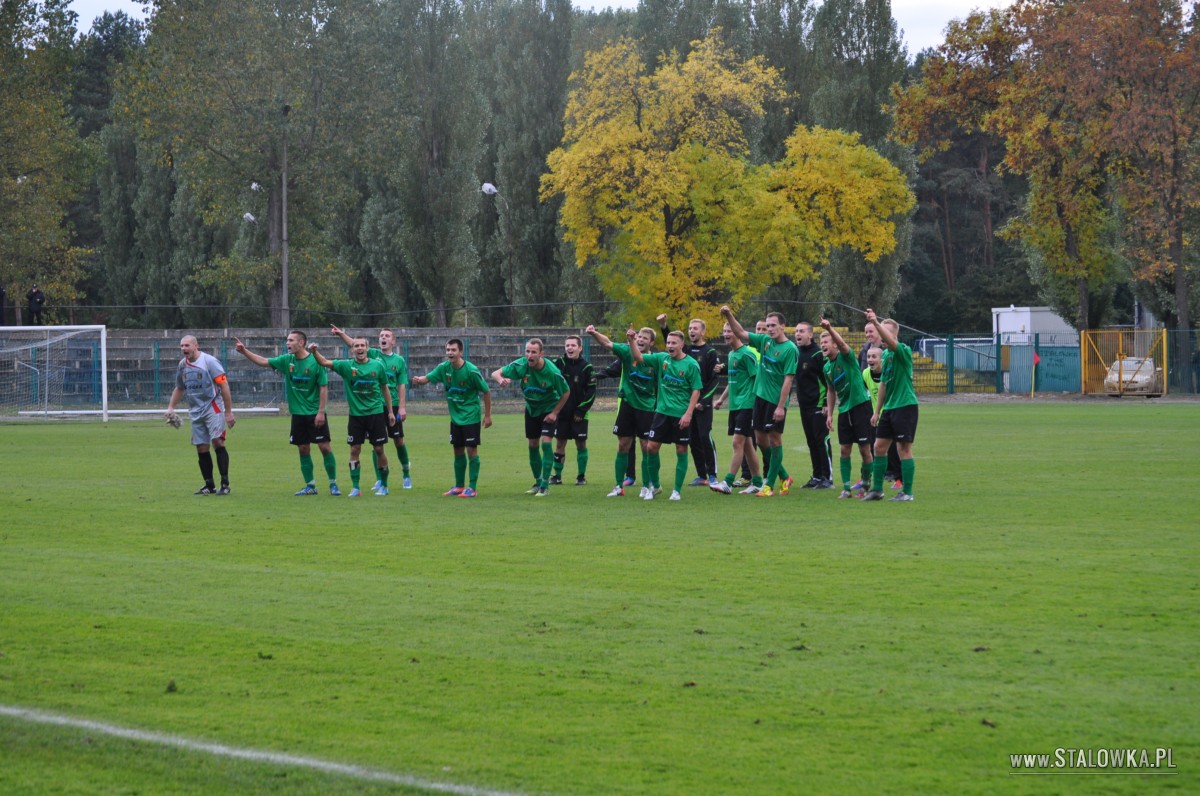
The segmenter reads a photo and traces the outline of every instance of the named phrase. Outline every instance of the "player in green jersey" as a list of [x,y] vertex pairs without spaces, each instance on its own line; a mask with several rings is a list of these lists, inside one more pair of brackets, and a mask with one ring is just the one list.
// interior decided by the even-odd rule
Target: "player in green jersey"
[[648,480],[650,476],[646,463],[647,436],[654,416],[657,394],[657,377],[652,367],[647,364],[637,365],[633,360],[631,350],[634,346],[643,354],[650,352],[656,339],[656,332],[648,326],[635,331],[630,327],[626,333],[628,344],[615,343],[593,326],[589,325],[584,331],[602,347],[612,352],[621,363],[622,368],[619,392],[620,404],[613,432],[618,438],[618,451],[614,465],[616,484],[606,497],[624,496],[623,482],[633,441],[636,436],[643,454],[642,461],[643,498],[647,488],[653,489]]
[[251,351],[235,336],[236,350],[257,366],[277,370],[285,376],[285,392],[291,417],[290,444],[297,446],[305,487],[294,494],[298,496],[317,495],[310,444],[315,443],[322,455],[331,496],[341,495],[336,482],[336,458],[331,449],[330,432],[326,411],[328,392],[328,373],[307,350],[307,336],[303,331],[293,330],[286,337],[286,354],[268,358]]
[[[379,329],[378,336],[379,347],[368,347],[368,358],[379,360],[384,366],[392,396],[395,402],[392,408],[397,422],[388,428],[388,436],[393,440],[398,457],[402,466],[403,475],[402,485],[403,489],[412,489],[409,453],[405,442],[404,423],[407,416],[406,406],[408,371],[405,359],[395,351],[395,334],[390,328]],[[331,326],[331,331],[348,345],[352,343],[350,336],[336,326]],[[382,484],[378,470],[377,480],[371,490],[378,492]]]
[[647,437],[646,462],[650,474],[648,487],[641,496],[646,500],[652,500],[655,494],[653,487],[660,484],[660,449],[663,444],[674,442],[678,451],[673,491],[669,500],[679,501],[688,466],[688,454],[692,422],[703,384],[699,363],[684,352],[685,338],[681,331],[672,331],[667,336],[665,352],[643,354],[639,348],[631,349],[633,361],[637,367],[648,365],[654,369],[657,380],[657,390],[655,412]]
[[391,409],[391,397],[383,364],[367,356],[368,345],[365,337],[353,338],[351,349],[355,358],[331,360],[321,354],[317,343],[310,343],[309,349],[320,365],[340,375],[345,383],[345,393],[349,411],[347,442],[350,446],[350,469],[352,485],[350,497],[361,496],[360,481],[361,470],[360,457],[363,442],[370,441],[384,485],[376,494],[382,496],[388,495],[387,482],[389,471],[385,447],[387,439],[387,427],[395,423],[395,417]]
[[783,468],[783,450],[782,436],[785,424],[787,405],[798,362],[798,351],[793,341],[788,338],[784,317],[778,312],[768,313],[766,317],[767,334],[753,334],[746,331],[737,320],[728,306],[722,306],[721,311],[736,337],[757,349],[761,355],[755,387],[754,429],[757,442],[763,457],[763,466],[766,471],[766,482],[757,497],[771,497],[774,493],[774,485]]
[[502,388],[518,380],[525,400],[525,434],[528,444],[530,467],[536,481],[527,493],[539,497],[547,496],[554,459],[554,435],[559,414],[570,396],[570,389],[558,368],[544,357],[544,342],[537,337],[526,342],[524,356],[494,371],[490,377]]
[[835,407],[840,406],[838,413],[838,440],[840,448],[840,473],[844,488],[838,498],[845,499],[854,497],[851,487],[851,453],[854,445],[858,444],[861,460],[861,479],[864,483],[871,474],[873,457],[871,450],[871,419],[873,407],[858,367],[858,361],[849,346],[827,318],[819,322],[824,331],[821,335],[820,342],[826,362],[823,369],[823,376],[826,382],[826,430],[831,431]]
[[912,453],[918,421],[918,403],[913,384],[913,367],[912,352],[908,345],[898,341],[898,325],[892,318],[880,321],[872,309],[866,309],[867,320],[875,326],[885,349],[882,360],[882,378],[879,391],[880,411],[873,418],[877,429],[871,490],[864,496],[864,500],[883,500],[883,478],[887,463],[887,450],[894,440],[900,460],[902,488],[891,500],[898,502],[912,501],[915,464]]
[[730,353],[727,359],[727,385],[725,390],[714,402],[714,409],[718,409],[728,400],[729,405],[728,432],[733,442],[733,451],[729,471],[723,479],[711,487],[715,491],[731,495],[736,476],[742,468],[743,461],[748,463],[752,481],[741,494],[758,494],[763,483],[758,455],[753,442],[753,409],[755,398],[755,384],[758,368],[758,353],[734,334],[727,322],[723,328],[723,338],[730,347]]
[[[492,425],[490,392],[486,381],[477,367],[464,358],[464,345],[461,339],[451,338],[445,346],[446,359],[425,376],[413,377],[411,383],[417,385],[436,383],[443,384],[450,415],[450,441],[454,451],[455,485],[443,496],[475,498],[480,464],[478,449],[481,442],[481,430]],[[480,397],[483,405],[482,419],[480,413]]]

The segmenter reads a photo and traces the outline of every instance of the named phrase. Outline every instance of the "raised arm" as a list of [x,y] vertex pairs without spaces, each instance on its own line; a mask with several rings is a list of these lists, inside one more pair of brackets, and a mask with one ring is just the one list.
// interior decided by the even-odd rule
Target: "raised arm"
[[721,306],[720,312],[730,326],[731,332],[744,343],[749,343],[749,334],[737,320],[728,305]]
[[338,337],[348,346],[352,344],[352,338],[340,328],[335,325],[331,325],[330,330],[331,333]]
[[311,342],[308,347],[310,352],[316,359],[319,365],[328,369],[332,368],[332,361],[327,358],[318,351],[319,345],[315,342]]
[[867,321],[875,326],[880,335],[881,341],[887,349],[895,351],[898,345],[898,341],[887,326],[879,321],[873,309],[868,308],[865,312]]
[[821,327],[830,334],[831,338],[841,353],[849,353],[850,349],[848,345],[828,319],[822,318],[820,322]]
[[626,336],[628,341],[632,359],[635,365],[641,366],[644,361],[644,357],[639,347],[636,342],[636,338],[637,332],[631,327],[626,331]]
[[613,343],[611,339],[596,329],[594,325],[589,325],[584,331],[603,348],[609,351],[612,350]]
[[260,367],[269,368],[270,366],[267,358],[250,351],[239,338],[235,337],[235,349],[250,361]]

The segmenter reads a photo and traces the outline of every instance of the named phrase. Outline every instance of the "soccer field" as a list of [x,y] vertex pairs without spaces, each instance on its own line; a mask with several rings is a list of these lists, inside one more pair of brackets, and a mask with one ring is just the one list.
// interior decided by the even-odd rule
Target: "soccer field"
[[[484,437],[478,499],[441,498],[453,480],[446,417],[412,417],[406,423],[415,489],[394,491],[385,498],[292,497],[301,484],[285,418],[243,417],[230,435],[233,495],[195,498],[200,479],[187,431],[148,421],[0,424],[0,793],[344,793],[697,794],[1197,791],[1200,787],[1200,503],[1195,494],[1200,404],[1128,401],[927,405],[921,408],[914,504],[840,502],[833,490],[759,499],[688,487],[681,502],[608,499],[615,447],[608,414],[593,414],[589,487],[557,486],[545,500],[522,494],[531,482],[519,415],[502,415]],[[1174,770],[1018,773],[1009,756],[1067,749],[1170,749]],[[786,434],[786,464],[798,481],[807,479],[807,456],[798,426]],[[348,492],[346,445],[338,443],[339,483]],[[574,451],[569,447],[564,480],[575,480]]]

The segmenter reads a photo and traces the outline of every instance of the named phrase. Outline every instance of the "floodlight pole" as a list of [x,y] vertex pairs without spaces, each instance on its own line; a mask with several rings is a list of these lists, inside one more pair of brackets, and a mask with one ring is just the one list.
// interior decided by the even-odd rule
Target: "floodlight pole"
[[281,262],[282,267],[281,302],[281,319],[284,330],[290,329],[289,278],[289,270],[288,257],[289,253],[288,232],[288,202],[287,198],[288,178],[288,123],[287,118],[290,111],[290,105],[283,104],[282,111],[284,119],[282,146],[282,163],[281,194],[282,214],[281,231],[282,235]]

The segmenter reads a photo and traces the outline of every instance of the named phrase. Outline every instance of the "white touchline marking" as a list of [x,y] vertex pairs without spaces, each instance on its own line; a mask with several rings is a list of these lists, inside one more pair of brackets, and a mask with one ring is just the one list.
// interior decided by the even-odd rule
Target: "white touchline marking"
[[217,756],[303,768],[365,780],[401,785],[434,792],[454,794],[461,796],[523,796],[515,792],[493,790],[466,785],[431,781],[408,775],[403,775],[308,757],[230,746],[160,733],[122,727],[106,723],[0,704],[0,715],[31,722],[87,730],[109,736],[141,742],[161,745]]

